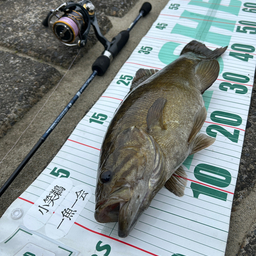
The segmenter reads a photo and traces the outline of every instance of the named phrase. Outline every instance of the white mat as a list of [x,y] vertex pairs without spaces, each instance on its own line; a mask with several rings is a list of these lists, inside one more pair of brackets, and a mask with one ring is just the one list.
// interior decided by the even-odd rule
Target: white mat
[[[61,149],[48,166],[29,188],[10,206],[0,221],[0,255],[40,255],[84,255],[88,256],[141,255],[181,256],[204,255],[220,256],[225,254],[233,195],[235,188],[253,84],[255,66],[256,28],[255,16],[256,4],[237,0],[195,0],[189,1],[169,1],[151,28],[98,101],[78,125]],[[116,109],[129,90],[132,79],[139,68],[151,68],[160,69],[177,58],[184,46],[194,38],[204,43],[211,49],[228,45],[228,49],[220,60],[221,71],[215,83],[203,96],[208,113],[202,132],[216,138],[216,142],[210,147],[188,158],[183,165],[187,168],[188,180],[184,197],[178,198],[165,189],[161,190],[141,217],[130,235],[124,239],[117,237],[117,223],[103,224],[97,223],[94,218],[94,194],[99,153],[104,134]]]

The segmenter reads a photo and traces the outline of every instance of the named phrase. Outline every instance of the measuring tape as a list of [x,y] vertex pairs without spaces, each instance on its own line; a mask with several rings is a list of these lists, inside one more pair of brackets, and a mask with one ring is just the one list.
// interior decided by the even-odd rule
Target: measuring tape
[[[170,1],[162,11],[149,31],[120,70],[105,92],[78,125],[61,149],[44,171],[33,183],[7,210],[0,221],[0,255],[72,255],[108,256],[121,255],[153,255],[170,256],[213,255],[220,256],[225,254],[233,196],[235,188],[251,97],[255,69],[256,25],[255,17],[256,3],[234,0],[210,0],[206,2],[199,0],[181,1]],[[207,117],[201,132],[216,138],[216,142],[210,147],[194,155],[189,156],[183,164],[187,172],[187,185],[184,197],[178,198],[164,188],[156,195],[149,208],[145,211],[128,237],[122,240],[118,237],[116,223],[101,224],[94,220],[94,195],[100,149],[107,128],[116,110],[128,92],[135,73],[140,68],[161,69],[177,58],[185,45],[193,39],[203,42],[208,48],[213,49],[228,45],[228,49],[219,60],[221,70],[217,80],[203,96],[207,110]]]

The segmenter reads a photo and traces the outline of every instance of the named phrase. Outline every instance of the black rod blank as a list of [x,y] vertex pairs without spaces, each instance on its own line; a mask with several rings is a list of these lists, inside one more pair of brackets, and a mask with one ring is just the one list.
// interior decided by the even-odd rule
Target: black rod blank
[[[93,72],[87,80],[70,101],[51,125],[34,146],[20,164],[4,184],[0,189],[0,198],[2,195],[14,180],[27,163],[32,157],[47,138],[73,105],[77,100],[86,88],[91,82],[95,77],[97,75],[101,76],[104,75],[110,65],[110,59],[106,56],[102,55],[97,58],[92,67]],[[109,50],[114,58],[118,54],[128,41],[129,37],[129,33],[131,30],[137,23],[141,17],[145,17],[150,11],[152,7],[150,3],[145,2],[140,9],[139,14],[127,30],[122,31],[114,38],[110,44]]]
[[14,180],[27,163],[32,157],[47,138],[62,119],[77,100],[86,88],[97,74],[97,71],[93,71],[93,72],[87,80],[70,101],[55,120],[34,146],[20,164],[8,179],[0,189],[0,197]]

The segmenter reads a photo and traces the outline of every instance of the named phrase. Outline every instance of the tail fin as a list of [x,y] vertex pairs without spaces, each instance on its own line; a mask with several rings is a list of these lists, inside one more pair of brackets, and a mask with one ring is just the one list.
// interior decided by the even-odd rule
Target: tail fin
[[223,48],[217,48],[214,50],[213,51],[209,49],[203,44],[202,43],[195,40],[193,40],[184,47],[180,55],[184,54],[188,52],[192,52],[196,54],[200,55],[209,59],[215,59],[222,55],[225,52],[227,48],[227,46]]

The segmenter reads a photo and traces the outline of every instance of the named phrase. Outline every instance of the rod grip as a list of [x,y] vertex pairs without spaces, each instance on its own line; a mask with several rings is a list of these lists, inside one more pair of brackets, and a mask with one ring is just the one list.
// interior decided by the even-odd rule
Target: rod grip
[[98,57],[94,63],[93,62],[92,69],[93,71],[97,71],[97,75],[102,76],[104,75],[110,65],[110,59],[106,56],[102,55]]
[[123,31],[121,31],[117,36],[113,38],[109,48],[108,51],[112,54],[113,58],[118,54],[125,45],[129,39],[129,31],[125,30]]
[[151,11],[152,7],[152,5],[148,2],[144,2],[141,8],[140,9],[139,13],[142,12],[142,16],[144,17]]

